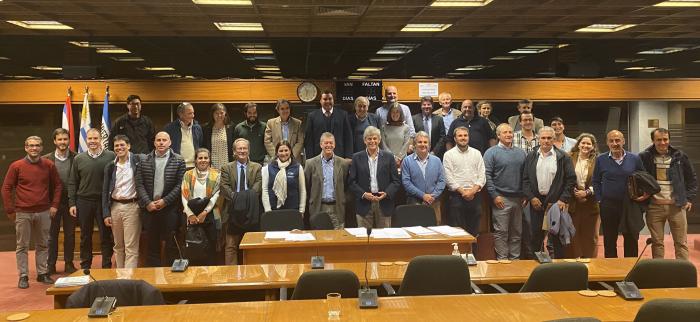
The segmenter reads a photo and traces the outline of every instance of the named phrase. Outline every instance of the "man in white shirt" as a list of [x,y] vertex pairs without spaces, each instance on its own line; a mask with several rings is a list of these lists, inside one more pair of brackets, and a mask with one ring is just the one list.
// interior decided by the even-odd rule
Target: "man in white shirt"
[[[474,237],[478,237],[481,211],[481,198],[479,192],[486,182],[484,162],[480,152],[476,149],[469,147],[469,129],[461,126],[454,129],[454,138],[456,145],[445,153],[443,161],[447,186],[450,192],[449,211],[448,222],[450,226],[462,227]],[[476,243],[472,248],[473,253],[476,253]]]
[[[386,103],[382,106],[377,109],[375,113],[380,119],[380,124],[386,124],[388,117],[388,112],[390,107],[394,102],[398,102],[398,97],[397,88],[394,86],[386,86],[385,93]],[[412,139],[415,135],[416,131],[414,125],[410,109],[407,105],[400,104],[403,115],[404,122],[409,128],[409,134]]]

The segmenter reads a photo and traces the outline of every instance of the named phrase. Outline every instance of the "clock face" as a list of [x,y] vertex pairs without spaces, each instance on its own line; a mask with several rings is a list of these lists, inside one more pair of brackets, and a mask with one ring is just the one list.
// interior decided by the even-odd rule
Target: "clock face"
[[297,91],[297,93],[298,97],[301,101],[306,103],[311,102],[316,99],[316,98],[318,94],[318,89],[313,83],[309,82],[303,82],[298,86]]

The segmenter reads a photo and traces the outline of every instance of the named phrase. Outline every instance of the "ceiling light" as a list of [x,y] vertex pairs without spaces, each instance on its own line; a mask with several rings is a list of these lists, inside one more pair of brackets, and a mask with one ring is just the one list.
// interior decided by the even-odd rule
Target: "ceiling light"
[[33,76],[23,75],[5,75],[4,77],[8,78],[19,79],[32,79],[37,78]]
[[376,72],[380,71],[384,69],[383,67],[361,67],[356,70],[358,72]]
[[178,74],[166,74],[164,75],[158,75],[155,77],[162,78],[181,78],[182,76]]
[[141,62],[146,60],[140,57],[116,57],[114,56],[109,58],[112,59],[112,60],[122,62]]
[[413,50],[420,46],[420,44],[402,43],[388,43],[383,46],[376,54],[383,55],[404,55],[409,53]]
[[481,70],[487,68],[492,67],[492,65],[469,65],[471,66],[467,66],[460,68],[455,69],[458,71],[474,71]]
[[658,68],[657,66],[657,68],[641,70],[641,72],[665,72],[675,70],[672,68]]
[[193,0],[191,1],[195,4],[204,5],[222,5],[243,6],[252,6],[252,1],[250,0]]
[[556,72],[548,71],[544,71],[546,72],[538,72],[537,75],[546,76],[556,76]]
[[262,76],[262,78],[269,79],[283,79],[283,77],[282,76],[266,75],[264,76]]
[[69,30],[74,28],[56,21],[16,21],[8,20],[7,22],[27,29],[48,30]]
[[128,54],[132,53],[128,50],[116,47],[112,47],[114,48],[100,48],[96,49],[96,53],[105,54]]
[[490,60],[505,61],[515,60],[523,58],[523,56],[496,56],[491,58],[490,59]]
[[401,32],[440,32],[445,30],[452,26],[452,24],[407,24],[402,28]]
[[31,67],[32,69],[44,71],[62,71],[62,67],[42,66],[44,65],[40,66],[35,66]]
[[648,70],[655,69],[658,67],[650,66],[634,66],[630,67],[624,68],[624,70],[635,71]]
[[416,79],[432,79],[433,77],[434,76],[420,75],[414,75],[409,78]]
[[549,50],[550,49],[538,48],[529,48],[525,47],[527,48],[522,48],[510,51],[508,52],[511,54],[536,54],[544,52]]
[[239,52],[242,54],[273,54],[273,53],[272,49],[239,49]]
[[2,56],[0,56],[0,60],[10,60],[10,58]]
[[116,46],[111,44],[107,42],[99,42],[79,41],[69,41],[68,43],[75,45],[79,47],[88,48],[117,48]]
[[247,23],[225,22],[215,22],[214,24],[219,30],[226,31],[264,31],[263,27],[261,23]]
[[263,70],[259,72],[262,72],[260,73],[267,74],[281,74],[281,71],[279,70]]
[[261,71],[280,71],[279,67],[278,66],[268,65],[257,65],[253,68],[256,70]]
[[275,60],[275,56],[269,55],[255,55],[253,56],[246,56],[243,58],[249,61],[262,60]]
[[655,55],[666,54],[674,53],[696,48],[696,46],[688,45],[678,45],[680,46],[676,46],[661,48],[652,49],[638,52],[637,54]]
[[575,32],[615,32],[636,26],[635,24],[593,24],[579,29]]
[[346,78],[348,79],[365,79],[369,77],[370,76],[364,75],[351,75]]
[[631,63],[638,62],[643,60],[645,59],[639,58],[617,58],[613,61],[616,63]]
[[400,57],[393,57],[387,56],[389,57],[374,57],[369,59],[370,62],[387,62],[396,61],[400,59]]
[[659,7],[699,7],[700,5],[700,0],[668,0],[670,1],[666,1],[655,4],[654,6]]
[[173,71],[176,69],[172,67],[143,67],[138,69],[146,71]]
[[494,0],[436,0],[430,5],[436,7],[471,7],[484,6],[488,4]]
[[260,54],[273,54],[273,51],[270,45],[266,43],[242,43],[240,44],[234,44],[239,53],[244,54],[253,54],[251,55]]

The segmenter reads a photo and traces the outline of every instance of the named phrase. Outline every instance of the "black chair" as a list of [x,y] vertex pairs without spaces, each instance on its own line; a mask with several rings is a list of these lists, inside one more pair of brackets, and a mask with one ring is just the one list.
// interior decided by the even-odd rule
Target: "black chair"
[[629,280],[634,282],[640,289],[657,288],[672,288],[697,287],[697,271],[695,267],[691,262],[683,260],[667,259],[647,259],[639,262],[629,274]]
[[567,291],[575,291],[588,289],[588,270],[585,264],[579,263],[548,263],[537,266],[532,272],[519,292],[544,292]]
[[280,210],[275,210],[266,212],[261,216],[260,223],[260,227],[261,231],[289,231],[295,229],[303,230],[304,228],[303,218],[299,211],[291,209],[284,209]]
[[664,321],[683,322],[698,321],[700,318],[700,300],[678,299],[654,299],[642,305],[640,309],[635,317],[634,322],[651,322]]
[[360,285],[358,278],[352,271],[346,270],[314,270],[303,273],[298,280],[291,298],[292,300],[315,299],[325,299],[328,293],[340,293],[342,298],[357,298]]
[[424,205],[401,205],[396,208],[391,220],[392,227],[398,228],[403,227],[422,226],[427,227],[432,226],[436,226],[437,224],[434,208]]
[[325,212],[321,212],[310,216],[309,220],[310,222],[311,229],[316,230],[333,230],[334,226],[331,218],[329,214]]
[[408,265],[398,292],[398,296],[437,295],[469,294],[473,293],[469,270],[465,260],[460,257],[451,255],[424,255],[413,258]]
[[155,287],[142,280],[103,280],[92,282],[82,287],[76,292],[70,295],[66,302],[66,308],[90,308],[95,298],[103,296],[111,296],[117,298],[117,306],[165,305],[165,302],[162,293]]

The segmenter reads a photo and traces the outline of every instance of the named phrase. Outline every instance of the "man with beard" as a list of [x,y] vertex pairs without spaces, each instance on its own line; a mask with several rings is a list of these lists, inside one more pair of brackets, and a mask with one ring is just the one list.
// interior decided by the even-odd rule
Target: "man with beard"
[[128,137],[131,143],[131,152],[138,154],[146,154],[153,150],[153,146],[155,131],[153,124],[150,118],[141,114],[142,107],[141,102],[141,98],[137,95],[128,95],[126,102],[127,106],[127,114],[123,115],[116,119],[110,130],[109,142],[109,146],[113,146],[114,137],[117,135],[124,135]]
[[257,103],[250,102],[245,105],[244,112],[245,120],[235,126],[233,136],[235,139],[239,138],[243,138],[249,141],[249,156],[251,161],[261,164],[263,164],[266,158],[267,152],[265,145],[264,139],[266,124],[258,120],[257,107]]
[[430,144],[431,152],[441,158],[445,151],[440,152],[439,150],[441,142],[445,135],[446,131],[442,116],[433,113],[432,109],[433,107],[433,99],[429,96],[421,97],[421,113],[413,115],[413,122],[417,132],[422,131],[426,132]]
[[445,137],[445,141],[446,149],[448,150],[455,146],[455,135],[454,130],[459,127],[463,127],[467,128],[469,132],[468,136],[469,136],[468,144],[477,150],[483,155],[488,148],[496,144],[496,140],[495,135],[486,119],[475,113],[475,108],[472,101],[468,99],[462,102],[461,109],[462,113],[460,117],[456,119],[452,122],[448,131]]
[[334,108],[334,100],[333,93],[329,90],[323,90],[320,101],[321,108],[311,112],[307,115],[305,134],[305,155],[307,159],[317,156],[322,152],[319,144],[321,135],[326,132],[330,132],[337,139],[334,153],[342,158],[351,159],[353,152],[353,135],[347,115],[347,112],[339,108]]

